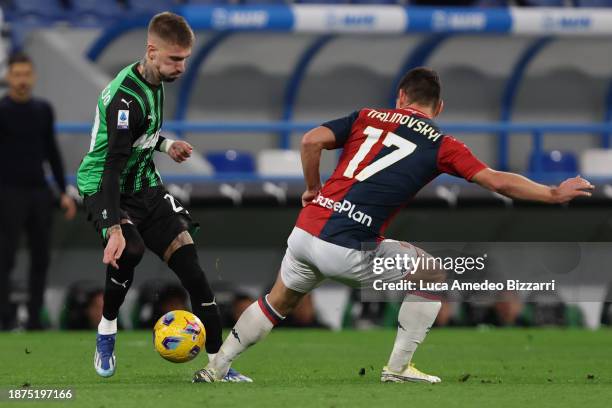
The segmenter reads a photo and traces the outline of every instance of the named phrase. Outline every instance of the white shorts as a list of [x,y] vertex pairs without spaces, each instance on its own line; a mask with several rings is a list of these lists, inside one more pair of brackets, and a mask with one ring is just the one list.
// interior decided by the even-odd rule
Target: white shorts
[[[330,279],[341,282],[354,287],[364,287],[379,279],[385,282],[399,281],[411,272],[411,268],[390,269],[379,275],[373,274],[373,260],[377,257],[394,257],[398,254],[406,254],[412,258],[418,256],[416,247],[411,245],[392,240],[383,240],[388,245],[378,245],[375,249],[362,251],[344,247],[323,240],[295,226],[288,240],[288,247],[282,262],[280,272],[283,283],[288,288],[301,293],[308,293],[326,279]],[[397,243],[397,245],[389,245],[389,243]]]

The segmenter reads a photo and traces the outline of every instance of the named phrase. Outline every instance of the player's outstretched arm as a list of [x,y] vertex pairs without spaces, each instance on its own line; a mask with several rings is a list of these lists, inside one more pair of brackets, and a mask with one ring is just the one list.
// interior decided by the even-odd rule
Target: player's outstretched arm
[[301,158],[305,182],[306,182],[306,190],[302,196],[302,205],[305,206],[315,198],[321,188],[320,173],[319,167],[320,163],[321,153],[323,149],[334,149],[336,146],[336,138],[333,132],[328,127],[320,126],[306,133],[302,138],[301,147]]
[[579,176],[565,180],[558,186],[548,186],[537,183],[521,175],[513,173],[498,171],[489,168],[485,168],[474,175],[471,181],[475,182],[485,188],[511,198],[515,199],[535,201],[550,203],[566,203],[577,197],[584,196],[592,196],[590,191],[595,188],[590,182]]

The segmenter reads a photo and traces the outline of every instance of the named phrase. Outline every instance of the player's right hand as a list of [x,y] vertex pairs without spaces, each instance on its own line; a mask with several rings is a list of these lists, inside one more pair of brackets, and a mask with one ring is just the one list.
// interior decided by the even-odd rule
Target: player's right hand
[[589,181],[579,176],[565,180],[557,187],[552,190],[558,203],[566,203],[577,197],[584,196],[588,197],[592,195],[591,191],[596,187],[589,182]]
[[118,228],[110,233],[104,252],[103,261],[104,264],[108,265],[108,264],[112,265],[115,269],[119,269],[117,261],[121,256],[124,249],[126,245],[125,239],[123,236],[121,228]]
[[304,207],[312,201],[319,193],[319,189],[315,189],[317,190],[307,190],[303,193],[301,198],[302,200],[302,206]]
[[190,157],[193,151],[193,147],[188,143],[181,140],[172,142],[168,151],[168,155],[176,162],[181,163],[186,160]]

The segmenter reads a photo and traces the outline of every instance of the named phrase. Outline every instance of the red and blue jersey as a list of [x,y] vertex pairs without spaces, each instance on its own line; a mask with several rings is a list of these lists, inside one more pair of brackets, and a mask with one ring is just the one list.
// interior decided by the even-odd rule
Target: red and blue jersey
[[296,226],[326,241],[349,248],[362,249],[362,243],[382,240],[384,231],[393,218],[423,187],[440,174],[445,173],[471,180],[473,176],[487,166],[475,157],[465,145],[451,136],[442,134],[434,122],[424,113],[411,109],[373,109],[365,108],[346,117],[321,124],[334,133],[338,147],[343,148],[338,164],[330,178],[326,181],[316,198],[301,211]]

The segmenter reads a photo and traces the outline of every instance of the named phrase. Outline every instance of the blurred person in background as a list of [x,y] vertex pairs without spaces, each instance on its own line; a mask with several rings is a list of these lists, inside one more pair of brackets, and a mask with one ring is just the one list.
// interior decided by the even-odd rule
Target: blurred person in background
[[240,316],[256,299],[252,297],[249,294],[238,291],[234,295],[231,305],[231,328],[237,322]]
[[290,314],[288,314],[281,324],[282,327],[305,328],[326,328],[318,319],[315,307],[312,293],[309,293],[303,297]]
[[90,329],[97,328],[97,324],[102,316],[103,304],[103,290],[98,290],[90,294],[85,312],[87,319],[87,328]]
[[[301,300],[293,311],[281,323],[281,327],[296,328],[327,328],[319,321],[315,307],[312,294],[308,294]],[[229,320],[231,320],[231,327],[236,323],[242,314],[257,298],[252,296],[244,290],[243,291],[238,290],[234,294],[231,304],[231,315]]]
[[102,314],[103,298],[103,289],[94,283],[88,282],[76,282],[70,287],[66,296],[64,318],[61,327],[70,330],[89,330],[97,328],[97,326]]
[[167,313],[176,310],[189,310],[188,303],[188,296],[185,290],[180,285],[170,285],[162,289],[159,295],[158,301],[156,305],[157,316],[156,317],[155,322],[162,316]]
[[470,326],[488,325],[504,327],[515,326],[524,326],[526,323],[520,318],[523,311],[524,305],[517,292],[511,291],[498,291],[489,293],[473,292],[466,298],[463,307],[463,322]]
[[519,318],[523,308],[523,303],[516,291],[510,291],[506,290],[499,293],[499,297],[494,307],[498,325],[503,326],[511,326],[519,323]]
[[162,316],[168,312],[176,310],[190,310],[188,303],[188,294],[179,284],[155,281],[151,281],[140,287],[140,293],[137,307],[139,311],[136,326],[143,329],[151,329]]
[[8,94],[0,100],[0,151],[2,155],[0,162],[0,326],[4,330],[11,329],[15,323],[15,317],[10,308],[10,274],[14,266],[21,233],[25,229],[30,253],[28,319],[27,330],[43,329],[40,317],[50,256],[50,242],[54,197],[46,181],[43,163],[47,162],[50,166],[60,195],[60,204],[67,220],[72,220],[76,213],[76,203],[66,193],[65,175],[61,157],[55,139],[53,110],[49,103],[31,95],[36,79],[33,63],[27,55],[19,53],[9,57],[7,74]]

